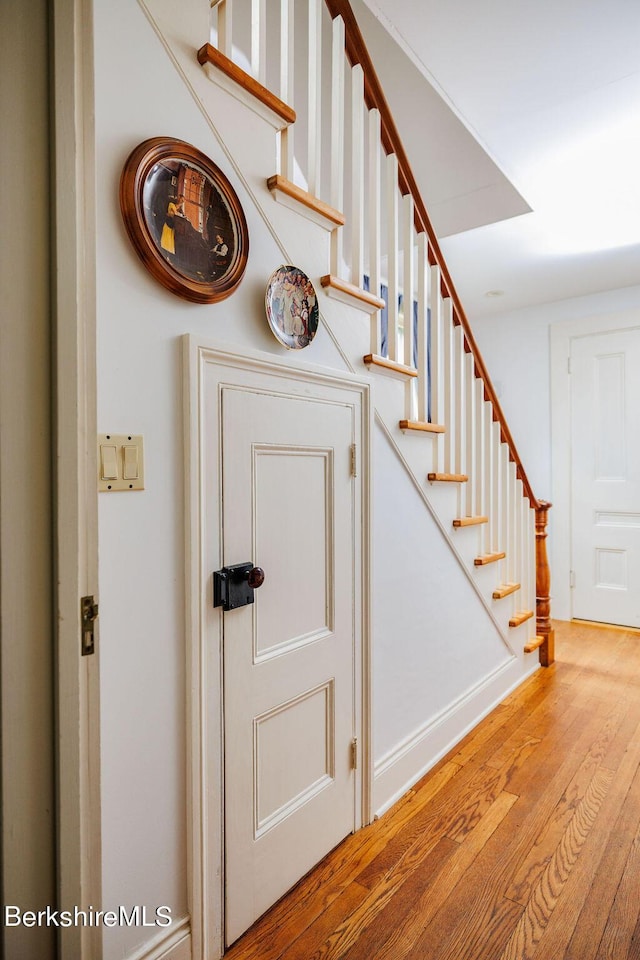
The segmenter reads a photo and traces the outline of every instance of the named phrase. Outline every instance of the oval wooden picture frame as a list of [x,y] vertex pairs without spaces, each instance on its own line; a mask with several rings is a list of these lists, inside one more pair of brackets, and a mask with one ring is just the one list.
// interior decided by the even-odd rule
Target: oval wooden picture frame
[[237,288],[245,272],[249,248],[248,228],[240,202],[228,179],[216,165],[198,149],[180,140],[158,137],[141,142],[130,154],[124,166],[120,181],[120,207],[127,232],[138,255],[155,279],[176,295],[193,302],[212,303],[225,299]]

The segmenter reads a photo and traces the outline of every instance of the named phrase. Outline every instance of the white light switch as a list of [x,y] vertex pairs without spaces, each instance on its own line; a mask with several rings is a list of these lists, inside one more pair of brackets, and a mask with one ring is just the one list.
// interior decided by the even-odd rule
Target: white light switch
[[138,461],[138,449],[136,445],[126,443],[123,447],[123,479],[128,480],[138,479],[139,474]]
[[144,490],[143,450],[143,438],[139,435],[100,434],[98,438],[99,455],[98,459],[99,467],[98,485],[99,491],[106,492]]
[[113,444],[101,444],[100,450],[101,454],[101,480],[110,480],[117,479],[118,475],[117,460],[117,447]]

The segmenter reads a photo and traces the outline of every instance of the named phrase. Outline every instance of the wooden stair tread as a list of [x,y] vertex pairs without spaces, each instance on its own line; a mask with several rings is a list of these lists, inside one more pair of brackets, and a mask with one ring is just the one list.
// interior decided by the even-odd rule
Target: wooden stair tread
[[385,307],[385,302],[374,294],[336,276],[330,274],[320,277],[321,285],[329,295],[371,314]]
[[399,362],[374,354],[368,354],[363,357],[363,362],[368,366],[372,366],[380,368],[383,372],[389,372],[404,377],[413,378],[417,377],[418,373],[417,369]]
[[465,517],[457,518],[453,520],[453,526],[456,528],[478,525],[488,523],[488,516],[467,516]]
[[418,421],[402,420],[398,422],[401,430],[410,430],[435,434],[441,434],[447,431],[444,425],[436,424],[426,421]]
[[544,636],[537,635],[525,644],[524,648],[524,653],[530,653],[534,651],[540,647],[544,642]]
[[427,478],[429,482],[448,482],[463,483],[468,481],[468,476],[461,474],[433,473],[428,473]]
[[518,627],[523,623],[530,619],[534,616],[534,611],[518,611],[509,621],[509,627]]
[[329,229],[344,225],[345,221],[344,214],[280,175],[274,175],[267,180],[268,189],[278,198],[282,193],[300,212]]
[[492,595],[493,599],[501,599],[518,591],[521,587],[521,583],[504,583],[506,584],[501,584],[494,590]]
[[474,563],[475,566],[483,566],[503,559],[507,556],[505,552],[495,552],[493,553],[488,553],[475,558]]
[[284,121],[285,125],[294,123],[296,119],[296,113],[294,109],[277,97],[269,90],[242,69],[235,63],[210,44],[206,43],[198,50],[197,55],[198,62],[202,65],[210,64],[216,67],[232,80],[249,93]]

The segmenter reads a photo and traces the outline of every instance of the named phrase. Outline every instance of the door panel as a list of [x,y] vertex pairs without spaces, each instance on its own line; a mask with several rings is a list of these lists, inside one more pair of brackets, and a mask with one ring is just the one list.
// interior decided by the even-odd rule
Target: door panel
[[355,776],[351,766],[350,748],[354,732],[354,525],[350,449],[353,438],[353,409],[347,405],[227,387],[222,391],[223,459],[222,471],[224,564],[252,561],[265,570],[265,583],[255,593],[255,603],[224,614],[224,656],[226,942],[230,943],[345,836],[355,827]]
[[572,410],[572,565],[575,575],[572,612],[574,617],[631,626],[640,626],[640,377],[640,330],[632,329],[575,339],[572,346],[571,406]]
[[[332,537],[331,512],[331,487],[327,482],[333,473],[332,451],[300,447],[295,449],[254,444],[255,506],[256,555],[264,559],[270,566],[269,588],[261,593],[255,634],[257,658],[278,654],[307,641],[312,641],[331,629],[331,595],[329,587],[333,580],[332,553],[326,548]],[[273,498],[273,490],[294,493],[295,503],[290,503],[288,495]],[[291,594],[293,584],[297,603],[281,602]],[[297,565],[300,557],[304,557],[305,567],[304,576]],[[284,539],[288,546],[285,554],[279,548]],[[310,542],[316,546],[314,550],[305,549]],[[299,500],[295,491],[303,492]]]

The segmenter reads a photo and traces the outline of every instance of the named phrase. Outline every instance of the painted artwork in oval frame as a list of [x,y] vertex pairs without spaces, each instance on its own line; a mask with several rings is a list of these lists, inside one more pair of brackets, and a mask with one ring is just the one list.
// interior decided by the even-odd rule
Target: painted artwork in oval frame
[[308,276],[300,269],[291,265],[282,265],[270,276],[265,296],[265,302],[267,317],[270,327],[276,338],[289,349],[301,349],[309,345],[316,335],[319,318],[319,310],[316,292]]
[[212,303],[226,298],[239,286],[246,268],[249,246],[248,228],[240,202],[228,179],[218,167],[198,149],[183,141],[158,137],[144,141],[133,150],[125,163],[120,182],[120,206],[126,229],[136,251],[153,276],[176,295],[197,303]]

